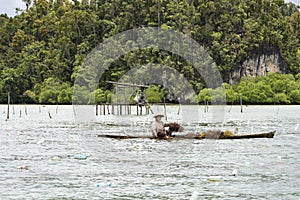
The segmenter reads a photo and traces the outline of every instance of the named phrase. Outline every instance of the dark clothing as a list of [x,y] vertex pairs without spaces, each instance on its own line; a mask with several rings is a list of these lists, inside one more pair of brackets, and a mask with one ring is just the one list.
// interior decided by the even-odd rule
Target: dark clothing
[[157,138],[162,139],[164,139],[165,138],[167,134],[163,132],[158,132],[157,134]]

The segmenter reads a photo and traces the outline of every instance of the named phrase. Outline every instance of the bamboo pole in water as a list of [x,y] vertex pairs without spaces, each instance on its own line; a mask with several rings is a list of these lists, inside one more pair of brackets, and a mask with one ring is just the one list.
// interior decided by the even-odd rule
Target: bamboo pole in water
[[109,116],[110,114],[109,105],[107,105],[107,112]]
[[76,111],[74,105],[72,106],[73,110],[74,116],[76,116]]
[[180,113],[181,106],[180,103],[180,98],[177,98],[179,105],[177,113],[178,116]]
[[166,122],[167,120],[167,111],[166,107],[165,96],[164,99],[164,111]]
[[145,105],[146,111],[146,115],[149,115],[150,112],[149,107],[148,105]]
[[233,106],[233,101],[228,111],[230,113]]
[[48,114],[49,118],[52,119],[52,117],[49,109]]
[[10,103],[10,92],[8,92],[8,101],[7,114],[7,119],[6,120],[10,119],[9,118],[9,113],[10,107],[9,109]]
[[140,115],[142,116],[143,115],[142,106],[141,104],[140,109]]
[[242,95],[240,95],[240,101],[241,111],[240,109],[241,113],[243,113],[243,108],[242,99]]
[[25,104],[25,114],[27,115],[28,114],[27,111],[27,106]]
[[206,114],[209,110],[209,103],[206,99],[204,102],[204,111]]
[[207,112],[209,112],[209,102],[207,101],[205,102],[207,103],[206,108]]

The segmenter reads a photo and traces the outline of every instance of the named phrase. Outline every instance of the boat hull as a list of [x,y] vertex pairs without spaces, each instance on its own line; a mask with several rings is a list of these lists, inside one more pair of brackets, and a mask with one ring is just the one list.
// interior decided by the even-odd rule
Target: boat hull
[[[262,138],[273,138],[274,136],[276,131],[271,131],[271,132],[252,134],[241,134],[237,135],[225,136],[223,135],[218,138],[213,138],[216,139],[243,139]],[[99,137],[111,138],[116,139],[139,139],[137,138],[146,139],[157,139],[150,136],[139,136],[121,135],[110,135],[106,134],[104,135],[96,135]],[[199,134],[188,134],[184,135],[175,135],[171,138],[166,138],[169,139],[207,139],[209,138],[204,138],[199,136]],[[210,137],[209,139],[211,139]]]

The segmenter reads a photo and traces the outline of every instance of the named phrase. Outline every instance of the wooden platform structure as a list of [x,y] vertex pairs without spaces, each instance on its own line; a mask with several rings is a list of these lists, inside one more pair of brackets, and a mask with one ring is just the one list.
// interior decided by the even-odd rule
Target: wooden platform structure
[[[104,104],[106,103],[96,105],[96,115],[104,115],[108,114],[119,115],[146,115],[150,114],[150,111],[153,115],[153,112],[149,104],[146,100],[145,95],[145,89],[151,87],[148,85],[134,84],[130,83],[126,83],[110,81],[105,81],[109,84],[111,84],[115,85],[115,95],[112,99],[112,103],[110,104]],[[134,100],[137,103],[133,103],[130,100],[133,94],[134,95],[136,96]],[[136,90],[136,94],[134,94],[135,92]],[[141,91],[141,96],[140,94]]]
[[141,104],[132,104],[120,103],[106,104],[102,103],[104,104],[96,104],[95,106],[96,116],[101,115],[111,115],[109,114],[116,115],[138,115],[136,116],[143,115],[149,115],[150,113],[154,114],[153,113],[149,104],[139,105]]

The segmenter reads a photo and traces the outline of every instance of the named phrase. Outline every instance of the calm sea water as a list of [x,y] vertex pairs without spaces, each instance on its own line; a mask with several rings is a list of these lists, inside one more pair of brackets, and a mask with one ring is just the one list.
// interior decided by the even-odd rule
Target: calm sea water
[[[110,115],[96,117],[94,122],[84,123],[75,120],[72,106],[29,106],[19,105],[11,106],[10,120],[6,121],[6,106],[2,105],[0,109],[0,199],[300,199],[300,106],[245,106],[242,114],[239,106],[225,107],[224,122],[215,122],[212,107],[206,114],[203,107],[187,106],[182,106],[179,111],[177,106],[167,107],[167,121],[180,121],[185,127],[185,133],[201,131],[211,129],[233,130],[238,126],[240,134],[262,132],[277,130],[274,139],[221,140],[183,140],[161,141],[147,139],[119,140],[95,137],[99,134],[129,134],[134,135],[149,134],[148,128],[153,118],[149,116],[138,117],[134,116],[121,117]],[[89,156],[86,160],[75,159],[81,156]],[[199,112],[196,120],[193,114],[195,110]],[[154,111],[164,111],[159,107],[154,107]]]

